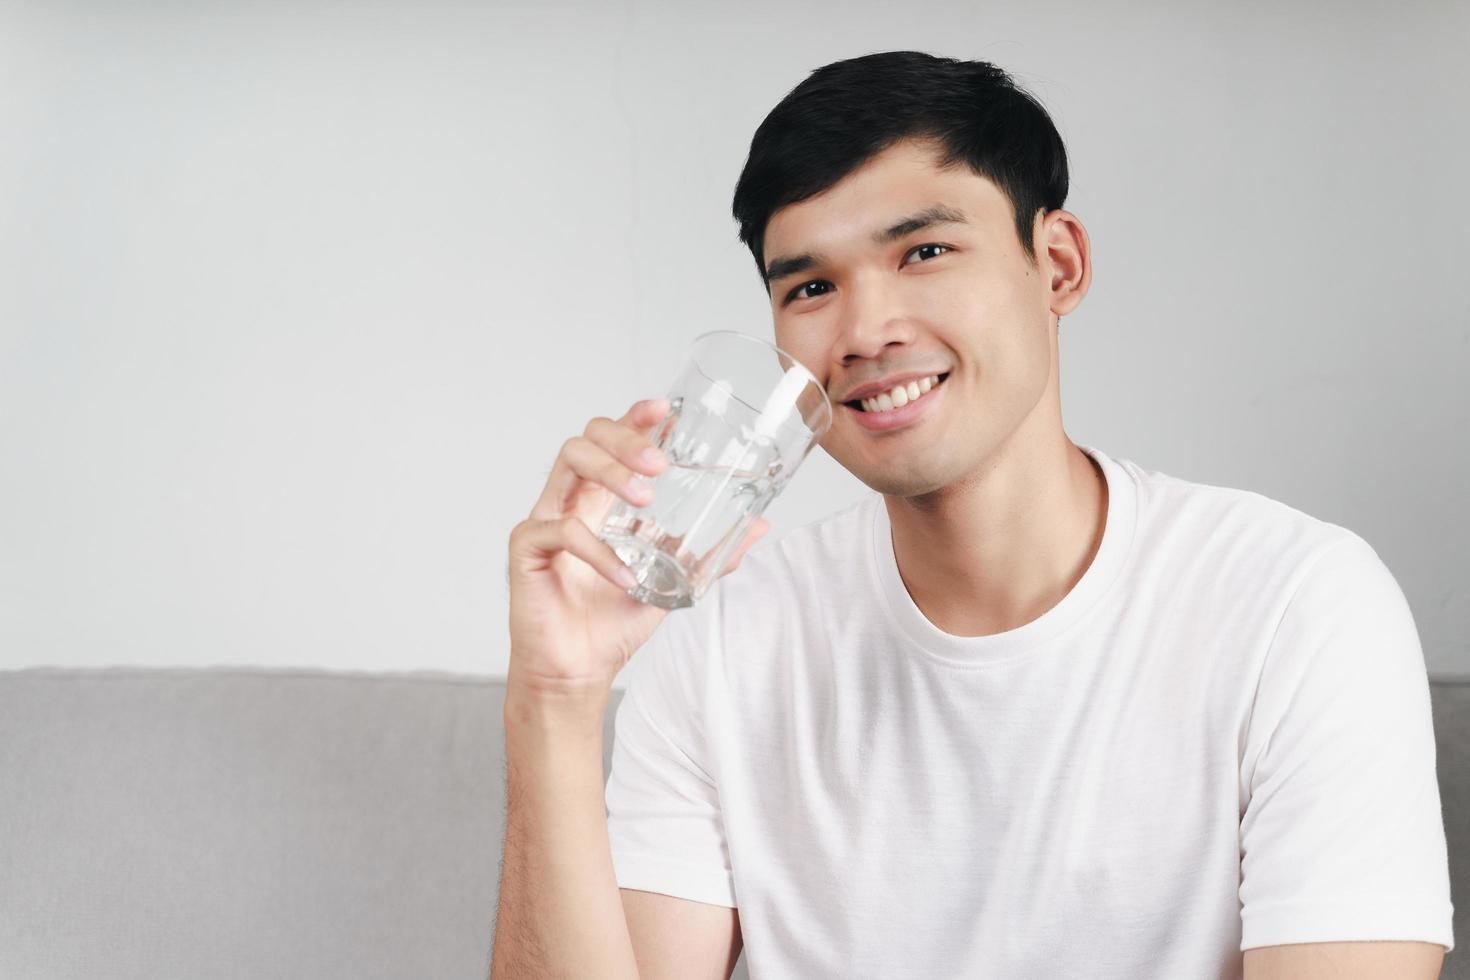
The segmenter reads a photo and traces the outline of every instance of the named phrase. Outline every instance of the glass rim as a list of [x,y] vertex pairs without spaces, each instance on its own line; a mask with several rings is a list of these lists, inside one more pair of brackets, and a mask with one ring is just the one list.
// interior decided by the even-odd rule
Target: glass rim
[[827,412],[826,425],[823,430],[829,429],[835,420],[835,414],[830,397],[812,371],[797,358],[774,343],[763,338],[741,331],[725,328],[703,332],[691,340],[691,348],[702,340],[719,335],[736,337],[757,343],[774,350],[785,357],[805,375],[807,379],[822,395],[822,404]]

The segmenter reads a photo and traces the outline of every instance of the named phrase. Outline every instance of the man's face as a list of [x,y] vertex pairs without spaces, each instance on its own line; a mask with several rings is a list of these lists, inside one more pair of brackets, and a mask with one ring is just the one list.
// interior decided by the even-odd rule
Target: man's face
[[[963,166],[943,173],[935,167],[936,153],[917,142],[896,144],[818,196],[777,210],[768,224],[763,245],[767,269],[772,272],[771,297],[776,343],[813,371],[833,402],[834,419],[820,446],[864,483],[883,494],[910,497],[935,491],[974,473],[1031,413],[1046,390],[1054,368],[1049,279],[1043,246],[1041,270],[1031,267],[1017,239],[1011,205],[996,185]],[[912,422],[883,431],[867,427],[847,403],[859,386],[910,373],[949,375],[907,409],[923,409]],[[880,242],[873,236],[936,204],[960,213],[965,220],[936,222]],[[776,265],[807,254],[815,260],[784,276]]]

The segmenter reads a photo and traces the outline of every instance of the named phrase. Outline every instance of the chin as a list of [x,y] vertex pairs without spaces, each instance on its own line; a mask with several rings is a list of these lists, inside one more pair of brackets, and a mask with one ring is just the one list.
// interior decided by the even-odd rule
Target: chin
[[943,487],[948,481],[937,478],[934,473],[917,471],[899,459],[875,461],[869,454],[833,439],[818,444],[835,462],[869,488],[888,496],[909,497],[930,493]]
[[910,472],[906,473],[855,473],[866,486],[886,496],[909,498],[927,495],[942,489],[947,485],[946,481],[934,479],[931,475]]

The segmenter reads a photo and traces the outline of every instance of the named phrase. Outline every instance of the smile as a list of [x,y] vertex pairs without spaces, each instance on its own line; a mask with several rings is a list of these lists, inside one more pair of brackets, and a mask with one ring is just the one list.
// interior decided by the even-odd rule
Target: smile
[[938,376],[926,391],[918,382],[918,398],[910,398],[910,391],[905,391],[906,403],[900,407],[881,408],[883,404],[892,405],[894,400],[889,393],[874,398],[842,403],[845,409],[852,413],[859,425],[871,431],[886,431],[906,426],[927,414],[940,396],[945,381],[949,375],[945,373]]

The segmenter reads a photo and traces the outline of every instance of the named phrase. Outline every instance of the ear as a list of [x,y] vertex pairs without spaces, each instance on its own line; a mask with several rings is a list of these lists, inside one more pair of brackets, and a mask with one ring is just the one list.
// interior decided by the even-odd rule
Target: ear
[[1043,216],[1038,234],[1038,256],[1043,274],[1047,276],[1051,295],[1050,310],[1059,316],[1070,313],[1080,305],[1090,286],[1092,275],[1089,238],[1085,228],[1076,216],[1062,209],[1057,209]]

